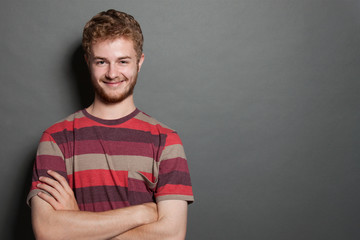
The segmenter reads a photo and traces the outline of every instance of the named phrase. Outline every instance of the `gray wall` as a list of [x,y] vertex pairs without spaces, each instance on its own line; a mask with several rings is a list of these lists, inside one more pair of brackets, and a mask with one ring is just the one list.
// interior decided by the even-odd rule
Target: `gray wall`
[[142,110],[179,131],[185,146],[191,172],[196,201],[189,209],[188,239],[244,239],[248,240],[317,239],[360,239],[360,193],[359,189],[360,175],[360,93],[360,34],[360,1],[334,0],[220,0],[90,1],[86,0],[70,1],[18,1],[2,1],[0,10],[1,88],[1,192],[1,239],[22,239],[20,233],[27,234],[26,239],[31,239],[30,210],[24,203],[31,177],[31,169],[38,141],[43,130],[56,121],[85,106],[91,101],[87,86],[86,68],[82,60],[80,45],[82,29],[86,21],[97,12],[111,8],[123,10],[135,16],[142,26],[145,38],[144,50],[146,57],[135,92],[136,105]]

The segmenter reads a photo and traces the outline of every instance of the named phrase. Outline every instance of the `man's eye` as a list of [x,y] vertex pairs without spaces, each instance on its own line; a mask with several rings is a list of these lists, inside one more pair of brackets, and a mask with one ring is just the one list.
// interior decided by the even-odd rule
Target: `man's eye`
[[105,61],[101,61],[103,60],[99,61],[96,61],[96,64],[99,65],[104,65],[105,63]]
[[121,64],[127,64],[129,62],[125,61],[120,61]]

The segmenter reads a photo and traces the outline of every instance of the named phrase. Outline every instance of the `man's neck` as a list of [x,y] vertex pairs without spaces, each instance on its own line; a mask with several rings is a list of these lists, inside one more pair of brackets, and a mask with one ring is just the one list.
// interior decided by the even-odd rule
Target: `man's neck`
[[105,103],[96,97],[93,103],[86,110],[88,113],[96,117],[106,120],[112,120],[121,118],[126,116],[133,112],[136,108],[133,100],[133,96],[129,96],[128,98],[119,103],[109,104],[111,103]]

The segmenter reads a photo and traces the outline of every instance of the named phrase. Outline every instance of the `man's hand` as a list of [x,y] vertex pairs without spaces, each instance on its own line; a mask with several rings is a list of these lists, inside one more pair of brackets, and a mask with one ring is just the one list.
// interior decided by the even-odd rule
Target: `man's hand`
[[42,199],[48,203],[56,210],[79,210],[79,208],[73,192],[65,178],[61,176],[61,175],[54,171],[49,170],[47,173],[55,179],[53,179],[46,177],[41,177],[38,179],[42,182],[38,186],[38,188],[46,191],[52,195],[50,196],[45,193],[41,192],[37,195]]

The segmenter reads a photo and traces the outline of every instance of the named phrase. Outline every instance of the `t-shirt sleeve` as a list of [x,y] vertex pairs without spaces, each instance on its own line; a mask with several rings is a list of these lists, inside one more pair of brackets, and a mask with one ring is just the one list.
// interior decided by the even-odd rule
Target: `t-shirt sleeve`
[[166,139],[164,148],[160,156],[160,162],[159,169],[158,182],[156,187],[155,196],[157,202],[164,200],[184,200],[190,203],[194,202],[194,199],[191,182],[188,165],[183,146],[181,141],[176,131],[168,134]]
[[52,170],[57,172],[61,175],[67,179],[66,168],[63,154],[59,147],[49,133],[44,132],[40,140],[37,151],[36,157],[33,168],[32,181],[31,185],[30,190],[27,197],[27,203],[30,207],[30,202],[31,198],[41,191],[46,192],[36,187],[39,182],[39,177],[44,176],[51,177],[47,173],[48,170]]

